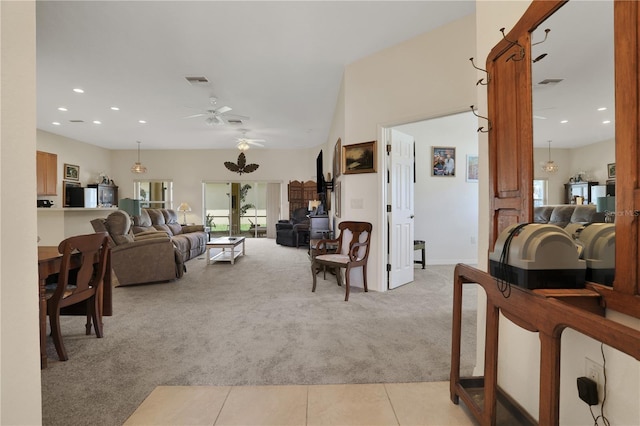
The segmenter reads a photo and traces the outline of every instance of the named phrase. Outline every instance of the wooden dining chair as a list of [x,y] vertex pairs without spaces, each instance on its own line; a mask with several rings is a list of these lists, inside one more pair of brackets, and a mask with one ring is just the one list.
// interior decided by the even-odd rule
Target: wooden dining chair
[[[320,269],[329,268],[334,268],[338,286],[342,285],[341,269],[345,269],[345,301],[348,301],[350,290],[350,273],[353,268],[362,267],[364,292],[368,292],[366,270],[371,238],[372,224],[367,222],[343,221],[338,226],[340,233],[337,239],[324,239],[319,241],[316,245],[316,255],[312,258],[311,266],[313,283],[312,292],[315,292],[316,286],[316,276]],[[334,253],[327,253],[327,246],[338,244]]]
[[98,339],[103,337],[101,313],[99,303],[106,271],[108,252],[108,236],[106,232],[69,237],[59,244],[58,250],[62,255],[61,265],[57,284],[46,291],[47,303],[47,313],[49,317],[52,337],[60,361],[67,361],[68,357],[63,342],[60,327],[60,309],[84,302],[86,306],[87,321],[86,326],[86,334],[90,335],[92,322]]

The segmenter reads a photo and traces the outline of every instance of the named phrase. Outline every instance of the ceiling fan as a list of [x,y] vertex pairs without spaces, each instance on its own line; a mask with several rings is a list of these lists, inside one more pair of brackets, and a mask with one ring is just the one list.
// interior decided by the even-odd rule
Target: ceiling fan
[[[209,100],[211,107],[205,110],[205,112],[200,113],[191,115],[183,118],[190,118],[205,117],[206,115],[205,123],[210,126],[215,126],[227,124],[227,122],[222,116],[232,110],[232,108],[228,106],[224,106],[216,108],[217,98],[212,96]],[[228,114],[229,116],[233,116],[242,119],[249,119],[249,117],[232,114],[234,115]]]
[[238,149],[244,152],[250,148],[250,146],[264,147],[263,143],[267,141],[263,139],[256,139],[246,138],[246,130],[242,130],[242,137],[237,138],[237,145]]

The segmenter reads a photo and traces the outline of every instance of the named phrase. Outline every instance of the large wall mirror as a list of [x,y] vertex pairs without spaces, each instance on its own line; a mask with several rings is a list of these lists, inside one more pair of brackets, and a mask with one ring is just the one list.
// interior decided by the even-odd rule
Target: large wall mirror
[[[640,62],[638,58],[640,7],[637,2],[619,1],[552,1],[534,0],[521,20],[491,52],[486,62],[491,79],[488,89],[488,111],[492,126],[489,136],[490,187],[492,218],[490,241],[494,242],[499,232],[514,221],[531,222],[533,218],[533,180],[547,179],[550,204],[564,204],[568,200],[557,194],[566,194],[565,186],[577,174],[583,173],[582,178],[604,185],[611,179],[607,165],[615,164],[615,182],[616,278],[612,286],[588,285],[601,294],[608,308],[640,318],[640,270],[639,264],[640,178],[640,117],[639,82]],[[547,161],[548,146],[559,170],[554,173],[542,172],[541,163]],[[517,160],[517,171],[504,165],[513,164]]]

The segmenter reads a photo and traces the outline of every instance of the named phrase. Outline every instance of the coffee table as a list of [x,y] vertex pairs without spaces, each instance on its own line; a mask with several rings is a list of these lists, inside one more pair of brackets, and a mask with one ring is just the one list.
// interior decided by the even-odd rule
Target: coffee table
[[[229,262],[233,265],[237,257],[245,254],[245,237],[240,236],[236,237],[223,237],[210,240],[206,245],[206,252],[207,264],[211,264],[220,261],[225,261]],[[213,256],[210,256],[210,248],[222,248],[221,252]],[[243,245],[241,249],[237,246]]]

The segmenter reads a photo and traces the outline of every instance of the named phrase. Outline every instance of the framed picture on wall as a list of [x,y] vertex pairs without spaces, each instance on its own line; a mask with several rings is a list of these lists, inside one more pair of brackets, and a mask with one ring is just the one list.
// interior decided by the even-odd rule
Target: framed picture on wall
[[432,157],[433,163],[432,172],[432,176],[445,176],[454,177],[456,172],[455,155],[456,147],[434,147],[432,149]]
[[466,160],[467,158],[466,171],[466,182],[478,182],[479,167],[478,162],[478,155],[467,155]]
[[79,166],[65,163],[64,166],[64,178],[65,180],[69,180],[78,181],[79,179]]
[[345,146],[343,148],[343,172],[346,176],[348,174],[367,173],[375,173],[376,147],[376,141],[371,141]]
[[342,155],[341,139],[339,137],[334,147],[333,168],[333,175],[334,179],[338,178],[341,175]]
[[616,175],[616,167],[615,163],[608,163],[607,166],[608,178],[611,179],[615,179]]

